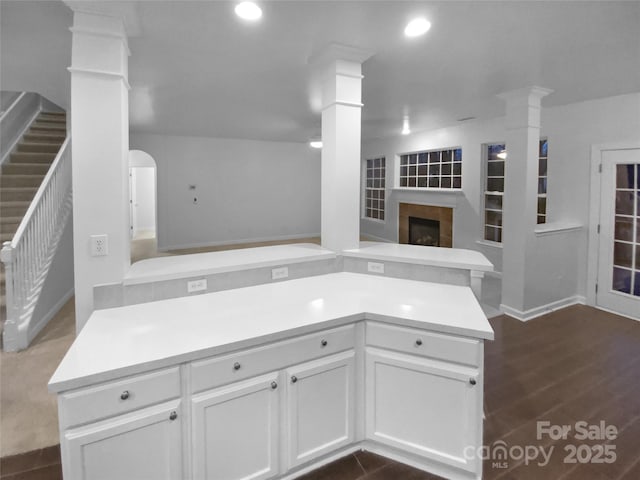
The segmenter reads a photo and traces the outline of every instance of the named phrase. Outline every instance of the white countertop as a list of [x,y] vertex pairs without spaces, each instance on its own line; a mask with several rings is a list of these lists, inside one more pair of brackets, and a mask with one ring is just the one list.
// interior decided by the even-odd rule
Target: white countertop
[[162,257],[143,260],[135,263],[131,266],[123,281],[124,285],[130,285],[149,282],[169,280],[256,268],[289,264],[317,260],[336,258],[336,253],[315,244],[302,243],[241,249],[176,256]]
[[379,320],[446,333],[483,339],[493,339],[493,331],[471,290],[465,287],[342,272],[225,291],[95,311],[65,356],[49,383],[49,390],[57,392],[210,356],[365,319]]
[[433,266],[449,268],[474,270],[479,271],[493,271],[493,264],[481,253],[476,251],[463,249],[434,247],[404,244],[373,242],[360,242],[360,248],[356,249],[346,250],[342,253],[346,257],[353,257],[392,261]]

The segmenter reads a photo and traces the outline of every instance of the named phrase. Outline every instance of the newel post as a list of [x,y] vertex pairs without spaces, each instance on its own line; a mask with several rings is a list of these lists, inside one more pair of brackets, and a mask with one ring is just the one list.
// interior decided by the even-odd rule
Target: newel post
[[[14,287],[14,273],[13,269],[14,261],[14,251],[10,241],[5,241],[0,252],[0,260],[4,263],[5,273],[5,284],[6,320],[6,324],[12,324],[17,321],[16,315],[16,311]],[[7,329],[5,324],[5,327],[3,333],[3,345],[12,344],[11,339],[6,339],[7,333],[15,330],[13,329]]]

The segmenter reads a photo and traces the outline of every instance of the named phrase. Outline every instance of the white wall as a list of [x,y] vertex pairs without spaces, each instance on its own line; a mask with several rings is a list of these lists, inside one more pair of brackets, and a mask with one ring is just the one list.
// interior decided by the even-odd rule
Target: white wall
[[[302,237],[320,235],[320,153],[306,144],[194,137],[169,136],[131,133],[130,148],[137,148],[149,153],[156,160],[158,209],[157,222],[159,249],[173,249],[241,242]],[[189,185],[196,185],[195,190],[190,190]]]
[[[578,294],[585,295],[587,255],[587,230],[589,201],[590,149],[593,144],[629,141],[640,137],[640,93],[583,102],[546,109],[543,102],[541,135],[549,139],[548,195],[547,208],[549,222],[578,221],[586,227],[579,233],[539,237],[530,255],[534,257],[535,271],[527,272],[529,289],[525,303],[529,309]],[[398,219],[398,202],[408,202],[454,206],[454,247],[480,250],[495,264],[496,270],[501,271],[501,248],[477,244],[482,237],[482,191],[483,185],[482,144],[505,141],[504,118],[484,122],[474,121],[449,128],[366,142],[362,145],[363,159],[384,155],[387,159],[387,187],[393,186],[395,171],[394,164],[397,154],[418,150],[461,146],[463,151],[463,188],[461,193],[415,192],[387,191],[387,218],[385,222],[361,219],[361,233],[397,241]]]
[[70,77],[67,68],[71,63],[71,49],[72,37],[69,31],[73,17],[71,9],[61,1],[15,2],[1,1],[0,6],[0,57],[1,61],[0,82],[3,90],[27,91],[39,93],[66,110],[70,104]]

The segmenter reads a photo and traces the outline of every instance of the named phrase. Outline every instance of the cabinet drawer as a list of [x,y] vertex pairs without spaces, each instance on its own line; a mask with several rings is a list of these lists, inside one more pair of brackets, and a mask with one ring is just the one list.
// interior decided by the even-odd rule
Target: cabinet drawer
[[65,413],[60,423],[66,428],[131,411],[172,399],[180,397],[181,391],[179,367],[167,369],[147,374],[130,377],[125,379],[63,394],[59,398],[59,411]]
[[482,364],[480,343],[476,340],[404,327],[368,322],[366,328],[366,343],[369,345],[394,350],[409,354],[435,358],[469,365],[478,366]]
[[284,368],[288,366],[353,348],[355,343],[355,325],[351,325],[279,342],[266,346],[237,352],[219,357],[191,363],[191,375],[192,393],[201,391]]

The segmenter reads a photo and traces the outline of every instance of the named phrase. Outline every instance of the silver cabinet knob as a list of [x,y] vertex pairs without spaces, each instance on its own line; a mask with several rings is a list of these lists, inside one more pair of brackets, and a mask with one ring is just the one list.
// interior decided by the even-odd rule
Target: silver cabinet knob
[[120,396],[121,400],[127,400],[130,396],[130,394],[128,390],[126,390],[122,392]]
[[291,382],[294,383],[296,383],[298,380],[296,376],[292,376],[291,378]]
[[417,339],[415,343],[417,347],[418,346],[421,346],[423,342],[422,341],[421,339]]
[[271,388],[275,390],[277,387],[277,382],[273,381],[272,383],[271,381]]
[[472,385],[476,385],[476,380],[474,378],[470,378],[469,381],[470,384]]
[[177,413],[176,411],[172,411],[169,417],[170,420],[172,421],[176,419],[177,417]]
[[235,362],[233,366],[234,370],[239,370],[241,367],[240,363],[236,362]]
[[328,343],[324,338],[321,342],[321,346],[324,347],[326,347]]

